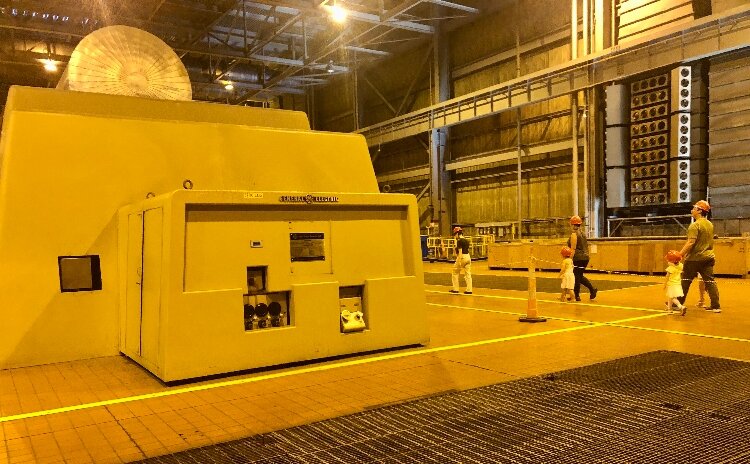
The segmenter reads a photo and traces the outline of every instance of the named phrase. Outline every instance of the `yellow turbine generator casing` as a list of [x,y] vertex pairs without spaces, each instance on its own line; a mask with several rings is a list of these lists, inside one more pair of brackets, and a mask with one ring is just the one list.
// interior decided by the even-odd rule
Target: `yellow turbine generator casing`
[[364,139],[359,135],[312,132],[304,113],[44,89],[12,87],[8,96],[0,145],[0,369],[124,353],[165,381],[170,381],[357,352],[426,343],[428,339],[415,197],[408,195],[380,194]]

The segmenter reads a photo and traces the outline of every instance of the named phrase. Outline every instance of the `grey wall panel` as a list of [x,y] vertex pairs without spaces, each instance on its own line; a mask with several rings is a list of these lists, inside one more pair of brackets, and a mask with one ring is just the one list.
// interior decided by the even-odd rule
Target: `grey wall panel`
[[750,107],[750,95],[746,95],[740,97],[722,101],[711,101],[710,108],[712,117],[717,116],[715,117],[730,113],[741,112]]
[[605,89],[605,125],[608,126],[629,124],[630,120],[629,109],[630,111],[629,95],[627,86],[620,84],[607,86]]
[[627,170],[623,168],[624,169],[608,169],[606,172],[606,208],[616,208],[628,206],[628,195],[629,191],[627,181]]
[[710,140],[712,144],[718,144],[729,143],[739,141],[746,141],[750,140],[750,127],[748,126],[720,128],[710,122]]
[[745,108],[738,111],[726,114],[715,114],[709,117],[711,126],[715,128],[716,131],[721,130],[718,128],[727,128],[750,127],[750,112]]
[[[736,83],[736,82],[750,79],[746,72],[747,66],[750,66],[750,59],[739,60],[742,64],[742,66],[725,67],[719,71],[713,72],[711,73],[712,78],[711,83],[714,88],[720,88],[724,86],[730,86]],[[712,68],[712,72],[716,69]]]
[[[747,97],[747,89],[750,84],[750,80],[738,80],[732,84],[717,86],[712,85],[710,95],[710,101],[712,102],[725,101],[740,98]],[[739,75],[740,71],[738,69],[737,74]],[[747,73],[747,69],[742,72]]]
[[[711,170],[711,174],[709,182],[709,186],[711,189],[711,194],[712,198],[717,193],[714,189],[721,187],[736,187],[745,183],[747,183],[750,178],[750,170],[733,170],[730,172],[715,173],[717,172],[712,163]],[[748,198],[737,198],[735,200],[749,203]]]
[[629,140],[628,133],[629,127],[607,127],[605,131],[605,162],[607,167],[611,167],[628,166],[630,161]]
[[[518,220],[517,203],[517,190],[515,174],[501,177],[491,178],[454,184],[456,194],[457,222],[468,224],[493,221],[514,221]],[[571,175],[569,166],[553,170],[537,171],[530,176],[525,172],[522,184],[522,215],[524,219],[533,218],[565,217],[570,215],[573,207],[573,202],[570,193]]]
[[[716,159],[711,159],[711,169],[718,173],[735,173],[750,172],[750,156],[745,156],[739,155],[739,156]],[[750,186],[750,176],[743,179],[738,179],[739,183],[746,183]]]
[[662,28],[675,26],[692,20],[694,14],[692,1],[688,0],[623,0],[617,5],[618,27],[618,41],[622,42],[652,33]]
[[719,144],[714,144],[712,140],[709,150],[709,157],[711,160],[729,157],[744,156],[750,156],[750,144],[746,141],[741,140]]
[[750,206],[746,205],[730,205],[726,206],[718,207],[717,206],[716,211],[721,213],[719,214],[712,213],[712,218],[723,219],[750,218]]
[[712,14],[717,14],[730,9],[747,4],[747,0],[711,0]]
[[[750,65],[750,53],[745,51],[729,57],[724,57],[712,60],[709,75],[709,110],[709,164],[708,187],[713,207],[712,214],[715,219],[750,218],[750,97],[750,77],[747,70]],[[734,227],[738,222],[728,220],[720,226],[725,234],[733,234],[740,233],[740,227]]]
[[738,204],[738,200],[744,197],[750,196],[750,185],[744,185],[740,186],[734,185],[736,186],[722,187],[716,187],[715,190],[712,190],[712,194],[717,194],[716,198],[712,198],[712,206],[716,207],[719,209],[724,206],[734,206]]

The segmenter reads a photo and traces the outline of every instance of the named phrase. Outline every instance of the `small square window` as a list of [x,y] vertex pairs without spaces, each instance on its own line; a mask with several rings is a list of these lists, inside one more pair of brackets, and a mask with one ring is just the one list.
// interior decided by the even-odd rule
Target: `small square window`
[[88,255],[86,256],[64,256],[58,257],[58,262],[60,281],[60,287],[62,292],[71,292],[101,290],[102,286],[100,263],[100,259],[98,255]]

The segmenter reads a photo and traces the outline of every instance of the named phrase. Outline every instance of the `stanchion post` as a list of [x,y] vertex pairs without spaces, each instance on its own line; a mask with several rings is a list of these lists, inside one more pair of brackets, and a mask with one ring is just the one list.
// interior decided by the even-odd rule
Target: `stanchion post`
[[536,284],[535,271],[536,263],[536,259],[533,254],[533,242],[530,246],[530,251],[528,271],[528,294],[527,315],[519,318],[519,322],[529,322],[533,323],[540,322],[546,322],[547,318],[539,317],[537,313]]

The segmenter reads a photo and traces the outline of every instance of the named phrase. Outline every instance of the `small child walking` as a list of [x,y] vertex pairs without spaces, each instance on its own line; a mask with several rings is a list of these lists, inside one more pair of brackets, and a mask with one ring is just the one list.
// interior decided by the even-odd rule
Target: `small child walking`
[[[673,313],[679,313],[684,317],[687,308],[679,302],[678,298],[684,295],[681,282],[683,264],[681,263],[682,255],[677,250],[669,250],[664,259],[669,263],[666,269],[666,276],[664,285],[666,297],[666,310]],[[673,304],[675,309],[673,311]]]
[[561,293],[560,300],[564,302],[575,299],[574,288],[575,283],[574,266],[573,260],[571,258],[573,255],[573,251],[570,247],[564,246],[561,250],[561,254],[563,259],[559,276],[561,277]]

